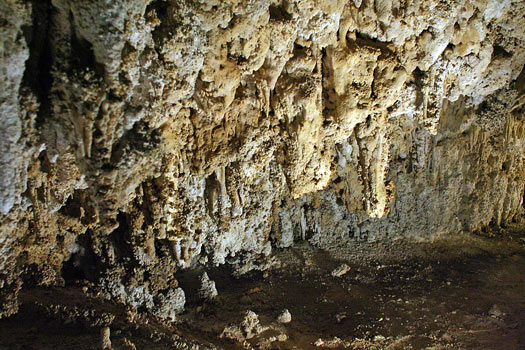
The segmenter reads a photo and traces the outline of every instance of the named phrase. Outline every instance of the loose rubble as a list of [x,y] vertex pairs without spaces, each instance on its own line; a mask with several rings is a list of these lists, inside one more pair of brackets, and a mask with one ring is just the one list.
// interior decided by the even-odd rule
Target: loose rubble
[[249,310],[244,313],[244,317],[241,323],[238,325],[233,324],[226,327],[223,331],[220,337],[238,341],[242,343],[246,340],[250,339],[259,334],[265,331],[269,327],[264,327],[260,324],[258,315],[254,311]]

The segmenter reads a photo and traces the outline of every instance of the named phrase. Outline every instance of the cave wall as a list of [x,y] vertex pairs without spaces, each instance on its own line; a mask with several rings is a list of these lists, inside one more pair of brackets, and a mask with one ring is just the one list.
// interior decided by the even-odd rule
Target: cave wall
[[16,295],[22,285],[62,285],[67,278],[85,278],[95,283],[105,296],[161,314],[181,298],[174,272],[198,264],[231,264],[240,273],[272,265],[271,249],[288,247],[300,239],[324,247],[395,238],[427,240],[509,222],[523,211],[525,126],[524,122],[525,2],[518,0],[413,0],[333,0],[252,0],[248,1],[188,0],[10,0],[0,2],[1,83],[0,97],[0,282],[1,316],[16,312]]

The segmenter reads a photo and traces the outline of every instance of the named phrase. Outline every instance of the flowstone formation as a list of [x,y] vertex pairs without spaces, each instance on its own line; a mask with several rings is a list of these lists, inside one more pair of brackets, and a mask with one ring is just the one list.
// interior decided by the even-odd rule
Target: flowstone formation
[[173,274],[183,268],[229,264],[239,273],[272,266],[272,249],[292,246],[294,241],[307,240],[318,247],[345,246],[349,249],[358,242],[396,238],[427,240],[513,221],[523,211],[525,131],[524,117],[525,2],[518,0],[375,0],[272,0],[228,1],[210,0],[9,0],[0,2],[1,83],[0,156],[0,317],[17,312],[17,295],[22,285],[61,286],[65,280],[86,279],[105,297],[136,308],[144,308],[161,317],[174,320],[184,305],[185,295]]

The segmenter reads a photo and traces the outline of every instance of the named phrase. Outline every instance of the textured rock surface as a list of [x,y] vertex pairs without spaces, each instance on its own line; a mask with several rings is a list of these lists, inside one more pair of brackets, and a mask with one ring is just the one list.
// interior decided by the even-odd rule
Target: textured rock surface
[[295,0],[285,1],[51,0],[8,0],[0,3],[1,81],[0,102],[0,282],[1,316],[16,312],[16,295],[22,284],[55,285],[72,278],[85,278],[95,283],[106,297],[161,314],[165,305],[182,304],[175,271],[198,264],[233,264],[240,273],[256,268],[263,269],[272,264],[271,247],[287,247],[304,238],[321,247],[396,237],[428,239],[464,231],[475,231],[489,224],[505,224],[521,212],[525,178],[524,165],[525,127],[524,123],[525,3],[519,0],[435,1],[337,1]]

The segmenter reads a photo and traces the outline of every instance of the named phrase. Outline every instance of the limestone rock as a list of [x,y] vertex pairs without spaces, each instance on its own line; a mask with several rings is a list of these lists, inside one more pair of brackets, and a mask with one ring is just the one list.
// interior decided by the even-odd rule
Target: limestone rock
[[185,294],[181,287],[175,289],[171,289],[164,293],[159,293],[156,299],[155,306],[153,312],[158,316],[172,321],[176,320],[177,315],[184,311],[185,299]]
[[201,285],[199,291],[199,295],[202,299],[207,300],[212,300],[217,297],[218,293],[216,287],[215,282],[209,278],[207,273],[205,272],[201,275],[200,281]]
[[331,275],[334,277],[340,277],[344,275],[350,271],[351,269],[348,265],[343,263],[331,272]]
[[101,339],[101,350],[111,350],[112,348],[110,336],[110,328],[106,326],[107,327],[102,327],[100,331]]
[[347,246],[387,238],[428,240],[512,221],[521,214],[525,182],[524,66],[525,62],[525,2],[518,0],[323,1],[319,0],[262,1],[118,0],[11,0],[0,3],[0,231],[0,317],[17,312],[17,295],[24,281],[43,286],[59,285],[72,276],[84,276],[105,297],[172,318],[176,312],[166,291],[175,289],[174,273],[206,259],[210,265],[229,264],[239,273],[269,267],[273,247],[285,248],[302,239],[320,247]]
[[278,315],[277,321],[281,323],[290,323],[292,320],[292,316],[288,309],[284,309],[279,316]]
[[240,342],[250,339],[259,334],[265,331],[268,328],[261,326],[258,315],[254,311],[249,310],[244,313],[244,317],[241,323],[238,325],[233,324],[226,327],[222,333],[221,337],[231,339]]

